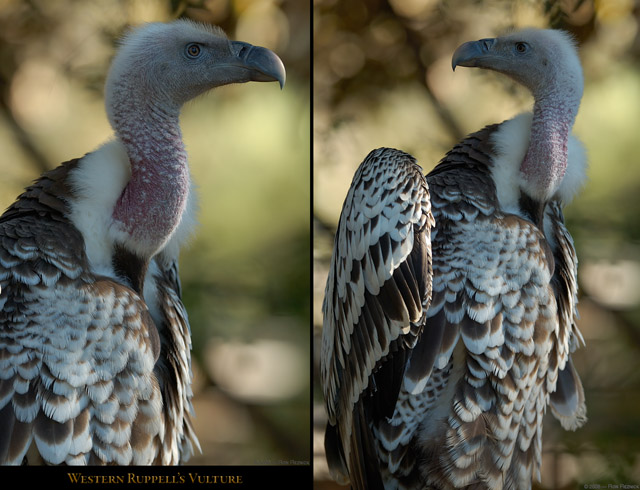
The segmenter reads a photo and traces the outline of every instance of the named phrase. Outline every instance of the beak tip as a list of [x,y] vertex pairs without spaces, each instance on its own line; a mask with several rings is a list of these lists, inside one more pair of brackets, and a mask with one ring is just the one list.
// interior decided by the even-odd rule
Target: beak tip
[[279,84],[280,88],[280,90],[283,90],[286,83],[286,73],[284,69],[284,66],[282,66],[282,72],[277,76],[277,80]]
[[283,63],[280,59],[275,53],[272,53],[272,60],[270,73],[273,78],[273,81],[277,81],[282,91],[286,83],[286,70]]
[[250,78],[245,81],[266,82],[278,81],[281,90],[284,88],[286,80],[286,69],[281,59],[272,51],[266,48],[258,46],[254,46],[243,42],[233,41],[245,49],[241,59],[241,63],[244,68],[250,71]]

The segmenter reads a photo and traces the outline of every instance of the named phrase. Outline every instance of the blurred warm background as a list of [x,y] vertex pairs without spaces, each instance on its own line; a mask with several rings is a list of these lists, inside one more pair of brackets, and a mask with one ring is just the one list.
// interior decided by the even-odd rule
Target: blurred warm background
[[[625,488],[606,485],[640,485],[640,253],[640,3],[636,0],[476,0],[352,0],[348,2],[318,0],[314,1],[314,334],[316,355],[321,331],[321,306],[333,238],[341,207],[356,168],[371,149],[388,145],[414,154],[427,173],[463,135],[531,108],[532,99],[525,90],[495,73],[467,69],[451,70],[451,56],[457,46],[466,41],[496,36],[512,28],[529,26],[562,28],[571,32],[578,41],[586,79],[584,97],[574,130],[587,146],[590,163],[588,185],[566,210],[566,220],[575,240],[580,262],[580,328],[588,345],[573,356],[585,386],[589,420],[586,426],[574,433],[566,433],[552,416],[547,417],[543,436],[544,456],[540,489],[599,488]],[[326,467],[322,439],[326,419],[318,382],[316,361],[314,399],[314,472],[317,488],[332,488]]]
[[103,83],[116,42],[128,26],[151,21],[166,21],[185,17],[221,26],[231,38],[270,48],[280,56],[287,69],[287,83],[282,92],[276,83],[254,83],[222,87],[186,105],[182,115],[182,129],[200,199],[200,230],[181,258],[181,273],[185,304],[190,315],[194,352],[196,429],[204,452],[189,462],[195,464],[300,464],[310,462],[310,267],[310,3],[291,0],[55,0],[0,0],[0,208],[4,210],[27,185],[43,171],[93,150],[113,135],[103,109]]

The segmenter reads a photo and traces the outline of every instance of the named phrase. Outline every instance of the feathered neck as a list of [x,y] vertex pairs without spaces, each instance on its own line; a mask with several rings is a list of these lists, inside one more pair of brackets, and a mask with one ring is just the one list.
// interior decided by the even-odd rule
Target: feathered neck
[[[533,116],[532,112],[526,112],[502,123],[490,137],[495,149],[495,153],[490,170],[495,184],[495,188],[502,211],[519,214],[521,195],[524,190],[530,197],[535,192],[530,180],[526,180],[526,176],[521,167],[524,163],[526,154],[530,151],[530,143],[533,125]],[[552,197],[559,200],[564,204],[569,203],[578,191],[585,184],[587,161],[585,150],[581,142],[570,132],[567,141],[567,157],[566,168],[560,183]]]
[[115,205],[113,212],[114,225],[124,238],[124,245],[135,242],[135,247],[131,247],[137,254],[152,256],[167,242],[179,224],[186,206],[190,182],[187,158],[179,125],[179,108],[148,93],[144,93],[143,85],[121,81],[114,84],[112,95],[109,99],[111,122],[118,137],[126,148],[131,167],[131,177]]
[[526,183],[525,190],[531,197],[541,202],[546,202],[555,194],[562,182],[567,168],[568,158],[568,141],[578,110],[582,93],[582,86],[558,84],[550,90],[539,93],[534,93],[535,100],[528,148],[521,164],[520,170]]

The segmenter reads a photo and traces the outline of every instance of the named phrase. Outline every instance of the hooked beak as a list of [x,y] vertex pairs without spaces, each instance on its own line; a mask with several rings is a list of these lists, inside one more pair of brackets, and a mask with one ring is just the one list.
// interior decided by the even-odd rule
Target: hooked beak
[[248,69],[250,73],[250,80],[260,82],[278,81],[281,89],[285,86],[286,74],[285,68],[279,57],[274,53],[268,49],[261,47],[238,41],[232,41],[231,43],[237,50],[239,59],[244,67]]
[[455,71],[456,66],[473,67],[485,67],[485,61],[491,57],[493,48],[497,40],[494,38],[487,38],[476,41],[467,42],[458,47],[454,53],[452,59],[452,69]]

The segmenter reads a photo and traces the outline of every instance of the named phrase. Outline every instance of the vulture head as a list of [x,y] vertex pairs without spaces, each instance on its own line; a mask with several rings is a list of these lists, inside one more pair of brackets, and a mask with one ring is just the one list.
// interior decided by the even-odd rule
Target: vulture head
[[182,221],[190,192],[190,176],[179,123],[180,108],[188,101],[213,88],[233,83],[277,81],[283,87],[286,77],[283,62],[270,50],[243,42],[229,40],[219,28],[186,20],[178,20],[168,23],[149,23],[135,29],[125,36],[112,63],[105,86],[105,102],[108,119],[128,157],[123,162],[122,178],[114,179],[104,207],[113,210],[110,228],[114,235],[113,240],[140,257],[149,258],[168,242]]
[[573,40],[568,34],[559,30],[525,29],[501,37],[483,39],[462,44],[454,53],[452,60],[452,67],[455,71],[456,66],[485,68],[505,74],[529,89],[537,99],[559,90],[570,94],[579,101],[582,95],[583,85],[582,69]]
[[[514,132],[506,129],[496,136],[497,147],[512,148],[512,158],[502,158],[510,163],[507,167],[519,169],[520,188],[531,198],[542,204],[560,193],[563,201],[568,200],[573,194],[578,182],[583,182],[584,168],[584,159],[581,155],[576,158],[571,158],[569,146],[573,146],[574,156],[583,152],[575,150],[576,144],[570,145],[570,135],[583,92],[583,74],[575,44],[568,34],[560,30],[538,29],[529,28],[500,37],[483,39],[462,44],[453,54],[452,66],[477,67],[492,70],[506,75],[529,89],[535,100],[532,118],[518,118],[521,124],[506,125],[514,128]],[[515,145],[513,141],[523,141],[523,145]],[[568,170],[570,178],[565,179]],[[509,181],[509,176],[501,181]]]
[[186,20],[178,20],[170,23],[148,23],[134,30],[125,37],[111,67],[106,83],[105,94],[107,110],[111,123],[120,103],[137,95],[142,100],[171,109],[179,109],[184,103],[209,90],[223,85],[253,81],[263,82],[276,81],[283,87],[286,77],[284,65],[277,55],[265,48],[238,41],[230,41],[219,28]]

